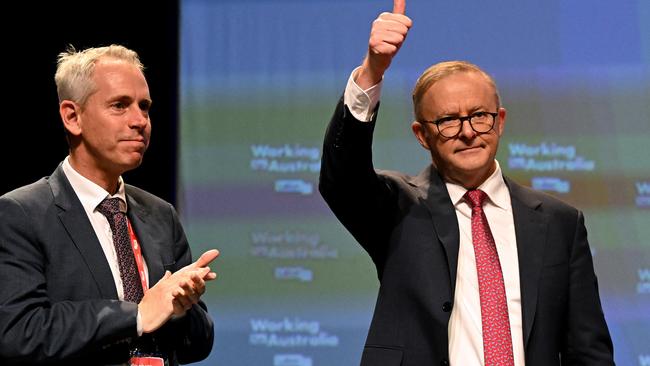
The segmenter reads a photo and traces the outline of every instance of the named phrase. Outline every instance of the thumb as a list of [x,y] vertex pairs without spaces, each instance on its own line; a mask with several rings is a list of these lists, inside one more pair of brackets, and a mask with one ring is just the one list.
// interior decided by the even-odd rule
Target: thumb
[[212,249],[205,252],[194,262],[194,266],[198,268],[202,267],[206,267],[208,265],[216,258],[217,258],[220,253],[217,249]]
[[393,13],[405,15],[405,4],[406,0],[394,0],[393,7]]

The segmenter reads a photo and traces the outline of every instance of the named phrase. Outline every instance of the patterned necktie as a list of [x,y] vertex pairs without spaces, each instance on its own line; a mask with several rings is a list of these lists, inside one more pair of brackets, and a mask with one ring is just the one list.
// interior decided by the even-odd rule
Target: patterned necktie
[[123,284],[124,296],[124,300],[132,302],[139,303],[143,296],[143,290],[131,244],[130,236],[128,230],[126,214],[120,211],[120,198],[106,198],[96,207],[99,212],[106,216],[112,232],[113,242],[116,250],[121,279]]
[[487,197],[486,193],[480,190],[470,190],[465,194],[465,198],[472,208],[471,222],[472,230],[472,240],[474,248],[478,278],[481,310],[485,366],[509,366],[514,365],[512,342],[504,282],[495,242],[489,227],[487,219],[482,207],[484,201]]

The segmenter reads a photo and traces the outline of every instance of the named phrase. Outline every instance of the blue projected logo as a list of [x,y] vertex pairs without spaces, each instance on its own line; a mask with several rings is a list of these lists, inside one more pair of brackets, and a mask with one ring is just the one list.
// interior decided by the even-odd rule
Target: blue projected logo
[[534,177],[531,181],[531,185],[533,189],[544,191],[551,191],[559,193],[568,193],[571,187],[570,182],[556,177]]
[[300,354],[275,354],[273,361],[273,366],[312,366],[312,358],[304,356]]
[[637,294],[650,294],[650,268],[639,268],[638,271],[639,282],[637,284]]
[[646,354],[642,354],[644,355],[639,355],[638,360],[639,358],[639,365],[642,366],[650,366],[650,355]]
[[637,192],[636,202],[636,206],[640,208],[650,208],[650,181],[640,181],[635,183]]
[[275,191],[281,193],[298,193],[304,195],[309,195],[313,193],[313,184],[309,182],[305,181],[301,179],[284,179],[280,180],[275,180]]
[[275,278],[279,280],[298,280],[302,282],[311,282],[313,279],[313,272],[309,269],[301,267],[277,267],[275,270]]

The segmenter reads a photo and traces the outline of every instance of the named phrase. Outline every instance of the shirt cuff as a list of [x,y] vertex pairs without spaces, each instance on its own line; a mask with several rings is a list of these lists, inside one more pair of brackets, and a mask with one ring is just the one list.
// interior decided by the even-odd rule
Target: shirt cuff
[[142,336],[143,332],[143,327],[140,313],[138,308],[138,312],[136,317],[137,327],[137,333],[139,337]]
[[374,115],[375,109],[379,101],[383,79],[378,84],[374,85],[368,89],[364,90],[354,81],[354,76],[359,68],[358,66],[357,68],[353,70],[348,80],[344,94],[344,103],[349,109],[353,117],[360,121],[367,122],[371,121]]

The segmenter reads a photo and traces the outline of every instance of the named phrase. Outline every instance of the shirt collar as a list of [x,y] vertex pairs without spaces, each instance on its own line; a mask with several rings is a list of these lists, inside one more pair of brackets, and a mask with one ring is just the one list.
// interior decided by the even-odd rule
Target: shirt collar
[[63,170],[73,189],[87,212],[94,212],[97,206],[106,198],[120,198],[120,209],[123,213],[127,211],[124,183],[121,175],[118,179],[118,189],[116,193],[112,195],[100,186],[83,176],[74,169],[69,162],[69,155],[63,162],[62,166]]
[[[503,178],[499,163],[495,159],[496,169],[478,188],[486,193],[490,202],[501,209],[508,210],[510,206],[508,189]],[[467,191],[467,189],[455,183],[445,182],[446,186],[453,204],[455,206],[464,201],[463,197]]]

